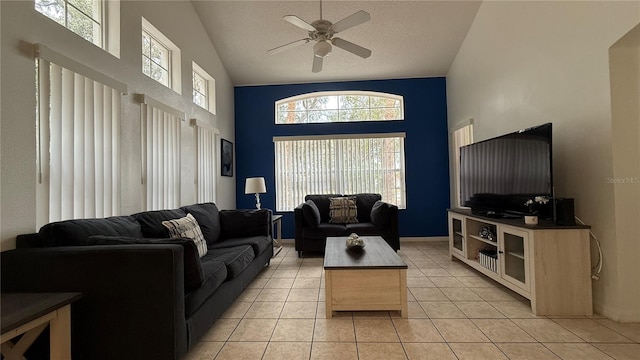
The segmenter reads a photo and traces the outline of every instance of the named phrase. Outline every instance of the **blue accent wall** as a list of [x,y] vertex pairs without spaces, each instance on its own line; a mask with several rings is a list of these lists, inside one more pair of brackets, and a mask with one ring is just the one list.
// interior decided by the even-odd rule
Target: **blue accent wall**
[[[447,210],[449,206],[448,136],[446,98],[446,78],[429,78],[322,83],[239,87],[235,87],[236,176],[237,186],[236,203],[238,208],[255,208],[255,196],[244,194],[244,182],[247,177],[264,176],[268,192],[261,195],[262,208],[275,209],[274,147],[273,136],[405,132],[405,161],[407,208],[399,212],[399,229],[401,237],[412,237],[447,236]],[[405,120],[400,121],[316,124],[275,125],[275,102],[284,98],[319,91],[342,91],[346,90],[377,91],[404,96]],[[293,209],[283,214],[283,238],[294,239],[294,226]]]

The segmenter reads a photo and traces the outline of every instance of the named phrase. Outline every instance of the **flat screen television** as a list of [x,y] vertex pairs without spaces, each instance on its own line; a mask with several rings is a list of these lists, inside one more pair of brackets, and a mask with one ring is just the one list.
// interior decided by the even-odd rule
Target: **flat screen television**
[[[552,123],[542,125],[522,130],[465,146],[460,149],[460,188],[461,204],[466,207],[470,207],[473,213],[483,215],[501,217],[520,217],[530,213],[530,208],[524,203],[536,196],[544,196],[553,199],[552,152]],[[537,215],[543,218],[552,218],[552,200],[547,205],[537,206]]]

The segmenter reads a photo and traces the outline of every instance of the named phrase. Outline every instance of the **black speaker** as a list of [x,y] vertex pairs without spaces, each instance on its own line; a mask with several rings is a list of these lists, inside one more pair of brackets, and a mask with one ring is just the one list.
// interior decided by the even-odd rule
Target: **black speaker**
[[575,225],[574,200],[573,198],[556,198],[555,201],[554,213],[555,223],[558,225],[566,226],[570,226]]

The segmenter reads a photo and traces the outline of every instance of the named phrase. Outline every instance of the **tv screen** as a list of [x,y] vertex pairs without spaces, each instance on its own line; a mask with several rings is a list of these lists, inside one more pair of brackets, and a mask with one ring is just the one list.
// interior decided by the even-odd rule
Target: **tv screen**
[[[532,199],[536,196],[545,196],[552,198],[553,193],[552,170],[552,124],[548,123],[536,127],[525,129],[487,140],[465,146],[460,149],[460,170],[461,204],[472,209],[475,213],[499,216],[521,216],[527,214],[529,210],[525,203],[528,199]],[[550,206],[541,208],[538,215],[548,218],[552,216]]]

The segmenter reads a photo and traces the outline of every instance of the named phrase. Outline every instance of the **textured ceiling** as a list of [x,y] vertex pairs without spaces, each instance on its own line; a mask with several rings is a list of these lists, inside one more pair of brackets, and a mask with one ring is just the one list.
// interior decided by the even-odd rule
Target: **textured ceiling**
[[322,73],[312,73],[313,42],[273,55],[268,55],[267,50],[289,42],[307,37],[307,32],[282,20],[283,15],[295,15],[310,23],[320,18],[319,1],[199,1],[191,0],[217,52],[224,64],[235,85],[256,85],[422,77],[445,76],[464,39],[480,5],[478,1],[323,1],[323,18],[335,23],[359,10],[370,12],[371,21],[335,35],[372,50],[371,58],[363,59],[335,47],[330,55],[325,58]]

